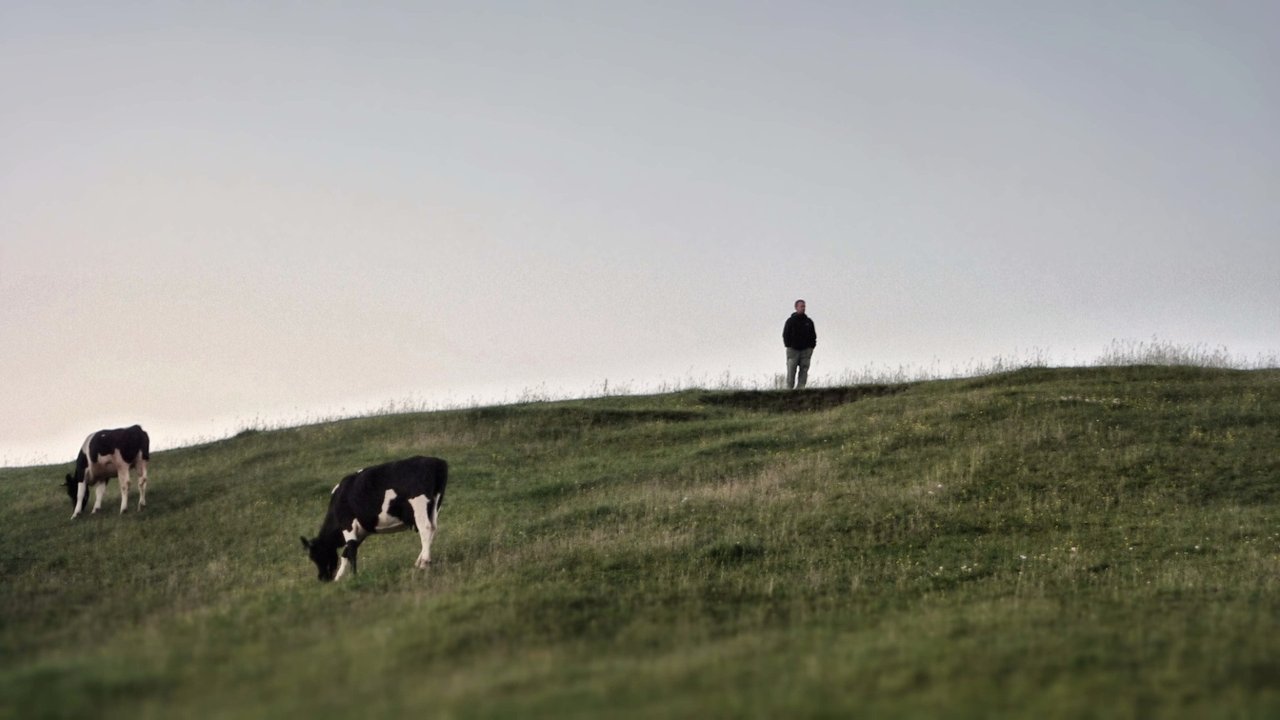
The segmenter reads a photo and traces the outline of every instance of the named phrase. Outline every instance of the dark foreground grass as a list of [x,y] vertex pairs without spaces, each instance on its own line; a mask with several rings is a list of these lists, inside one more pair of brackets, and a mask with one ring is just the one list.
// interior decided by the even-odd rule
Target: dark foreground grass
[[[0,717],[210,718],[369,717],[405,713],[435,717],[1277,717],[1280,702],[1280,372],[1118,366],[1084,370],[1033,369],[984,378],[800,393],[681,393],[377,417],[244,436],[154,456],[148,510],[70,520],[59,466],[0,471]],[[363,546],[359,576],[334,586],[317,583],[297,536],[315,534],[333,484],[353,468],[417,453],[437,454],[451,461],[451,480],[431,569],[415,572],[416,535],[376,536]]]

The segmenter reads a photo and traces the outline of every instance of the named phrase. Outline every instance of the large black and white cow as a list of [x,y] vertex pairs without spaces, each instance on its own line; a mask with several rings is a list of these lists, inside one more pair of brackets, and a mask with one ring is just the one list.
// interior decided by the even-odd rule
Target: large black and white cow
[[139,425],[126,428],[98,431],[87,437],[76,459],[74,474],[68,474],[65,479],[66,490],[73,503],[72,520],[77,517],[87,503],[88,488],[96,488],[96,498],[92,512],[96,513],[100,508],[108,481],[111,477],[118,477],[121,500],[120,513],[127,511],[131,469],[138,471],[139,507],[144,508],[146,504],[147,470],[149,459],[149,436]]
[[339,580],[349,567],[352,573],[356,573],[356,558],[359,545],[369,534],[401,531],[411,527],[417,529],[421,540],[421,550],[414,567],[424,568],[431,562],[430,547],[438,525],[438,513],[444,498],[448,471],[448,464],[440,458],[416,456],[363,469],[344,478],[332,491],[329,506],[318,535],[314,540],[300,539],[317,567],[320,581]]

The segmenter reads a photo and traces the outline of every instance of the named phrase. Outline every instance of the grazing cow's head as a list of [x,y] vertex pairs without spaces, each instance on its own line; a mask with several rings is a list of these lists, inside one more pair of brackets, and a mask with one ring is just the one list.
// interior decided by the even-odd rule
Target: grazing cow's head
[[65,480],[65,489],[74,507],[77,501],[77,482],[72,474],[67,474]]
[[303,536],[301,541],[318,570],[318,580],[323,581],[332,581],[336,574],[339,563],[337,547],[328,547],[318,539],[314,541],[309,541]]

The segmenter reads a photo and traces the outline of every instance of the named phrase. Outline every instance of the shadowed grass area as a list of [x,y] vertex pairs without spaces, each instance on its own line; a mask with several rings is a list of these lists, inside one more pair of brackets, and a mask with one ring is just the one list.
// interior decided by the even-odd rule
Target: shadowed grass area
[[[281,717],[429,713],[441,717],[919,717],[1269,717],[1280,713],[1280,525],[1280,372],[1171,367],[1106,367],[1086,369],[1027,369],[988,377],[795,393],[698,391],[385,416],[244,434],[221,442],[154,455],[148,510],[70,520],[59,467],[0,470],[0,717]],[[444,456],[452,467],[432,568],[415,572],[416,536],[372,537],[350,582],[320,585],[297,540],[318,528],[333,483],[355,468],[417,453]]]

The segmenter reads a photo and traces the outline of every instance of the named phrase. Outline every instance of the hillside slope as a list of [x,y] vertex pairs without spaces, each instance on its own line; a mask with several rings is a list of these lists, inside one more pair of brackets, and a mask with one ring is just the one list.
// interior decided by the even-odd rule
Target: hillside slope
[[[1027,370],[976,379],[784,393],[689,392],[366,418],[242,436],[153,456],[148,510],[67,520],[71,509],[59,483],[67,466],[0,470],[0,717],[363,717],[406,712],[442,717],[867,716],[1028,717],[1276,717],[1280,706],[1280,372],[1133,367]],[[360,575],[338,584],[319,584],[297,538],[315,535],[333,483],[357,467],[418,453],[448,458],[452,472],[430,570],[414,571],[418,540],[410,533],[371,538],[361,549]]]

